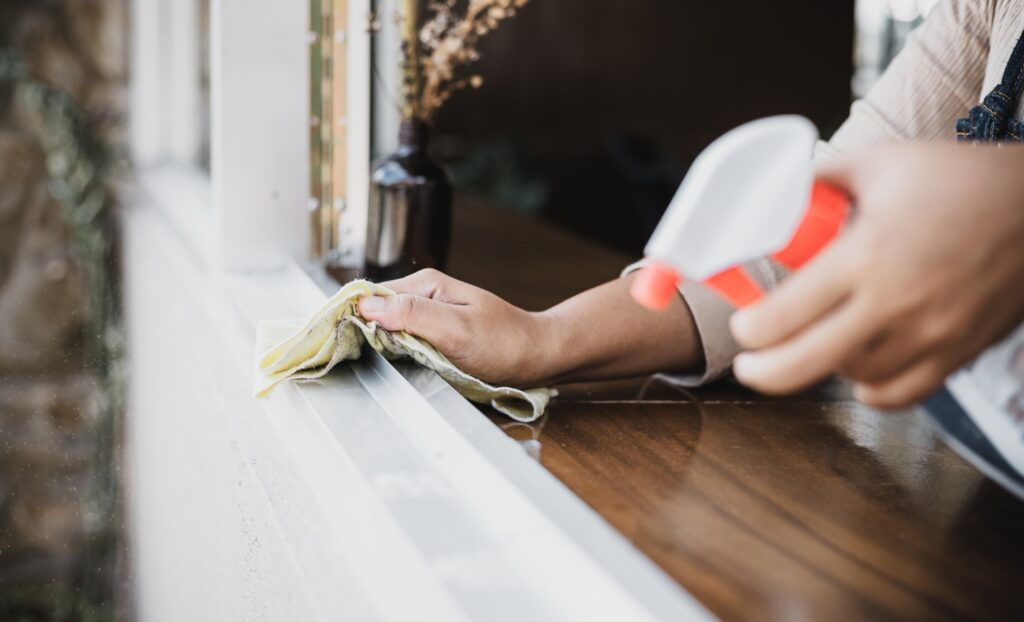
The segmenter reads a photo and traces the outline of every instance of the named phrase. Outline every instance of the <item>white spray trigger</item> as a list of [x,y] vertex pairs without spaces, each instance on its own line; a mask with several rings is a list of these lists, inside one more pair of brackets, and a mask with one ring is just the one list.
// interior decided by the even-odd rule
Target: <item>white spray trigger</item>
[[791,238],[806,211],[813,181],[811,159],[818,136],[815,126],[803,116],[787,115],[753,121],[728,132],[708,146],[695,161],[645,249],[647,258],[672,266],[685,278],[701,281],[731,267],[778,250]]

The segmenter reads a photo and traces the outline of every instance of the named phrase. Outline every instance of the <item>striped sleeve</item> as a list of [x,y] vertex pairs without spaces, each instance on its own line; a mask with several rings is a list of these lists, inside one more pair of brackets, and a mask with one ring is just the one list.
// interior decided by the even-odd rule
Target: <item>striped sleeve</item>
[[819,150],[818,159],[872,145],[913,141],[950,141],[955,139],[955,122],[978,102],[984,80],[996,0],[941,0],[926,21],[908,37],[907,43],[865,98],[853,104],[849,118],[836,132],[825,149]]

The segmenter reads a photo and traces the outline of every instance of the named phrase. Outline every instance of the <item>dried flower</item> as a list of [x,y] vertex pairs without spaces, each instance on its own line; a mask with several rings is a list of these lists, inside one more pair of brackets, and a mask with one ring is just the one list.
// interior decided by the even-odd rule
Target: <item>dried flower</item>
[[[429,17],[416,32],[417,0],[406,0],[402,23],[405,27],[402,46],[403,68],[402,88],[403,98],[402,112],[405,117],[431,121],[442,105],[456,92],[464,88],[481,88],[484,79],[477,74],[463,79],[456,76],[458,69],[479,60],[478,46],[480,39],[496,29],[501,22],[514,16],[530,0],[433,0],[428,6]],[[464,5],[464,11],[460,13],[458,5]]]
[[366,28],[367,32],[372,35],[378,33],[381,27],[381,23],[376,12],[372,11],[367,15],[367,19]]

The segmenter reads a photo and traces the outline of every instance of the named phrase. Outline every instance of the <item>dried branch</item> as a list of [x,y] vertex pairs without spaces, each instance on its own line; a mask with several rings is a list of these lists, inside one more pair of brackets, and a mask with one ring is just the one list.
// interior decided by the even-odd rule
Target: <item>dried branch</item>
[[[457,77],[458,70],[480,59],[478,46],[481,39],[499,26],[501,22],[514,16],[529,0],[466,0],[464,12],[460,15],[458,8],[459,0],[435,0],[427,6],[430,16],[419,30],[417,41],[411,40],[415,30],[412,22],[407,22],[403,39],[403,116],[429,122],[445,102],[456,92],[465,88],[479,88],[483,83],[482,76]],[[406,20],[417,15],[413,9],[407,9]],[[412,5],[416,0],[406,0]]]

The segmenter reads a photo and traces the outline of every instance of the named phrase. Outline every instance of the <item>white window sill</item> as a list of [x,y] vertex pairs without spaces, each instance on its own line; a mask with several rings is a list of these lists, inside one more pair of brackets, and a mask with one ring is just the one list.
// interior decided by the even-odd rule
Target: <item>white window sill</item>
[[[210,239],[198,232],[213,232],[208,186],[192,172],[167,168],[142,175],[143,193],[125,216],[125,258],[133,374],[128,433],[129,492],[141,614],[161,619],[197,619],[217,610],[223,618],[312,619],[588,619],[710,619],[706,611],[468,402],[432,372],[409,365],[392,365],[374,352],[315,383],[283,386],[265,401],[254,400],[251,386],[256,322],[264,318],[302,317],[321,305],[327,297],[306,272],[286,258],[272,269],[218,274],[212,268]],[[238,528],[258,534],[255,540],[233,538]],[[224,472],[237,474],[237,490],[229,491]],[[172,598],[198,589],[208,597]]]

